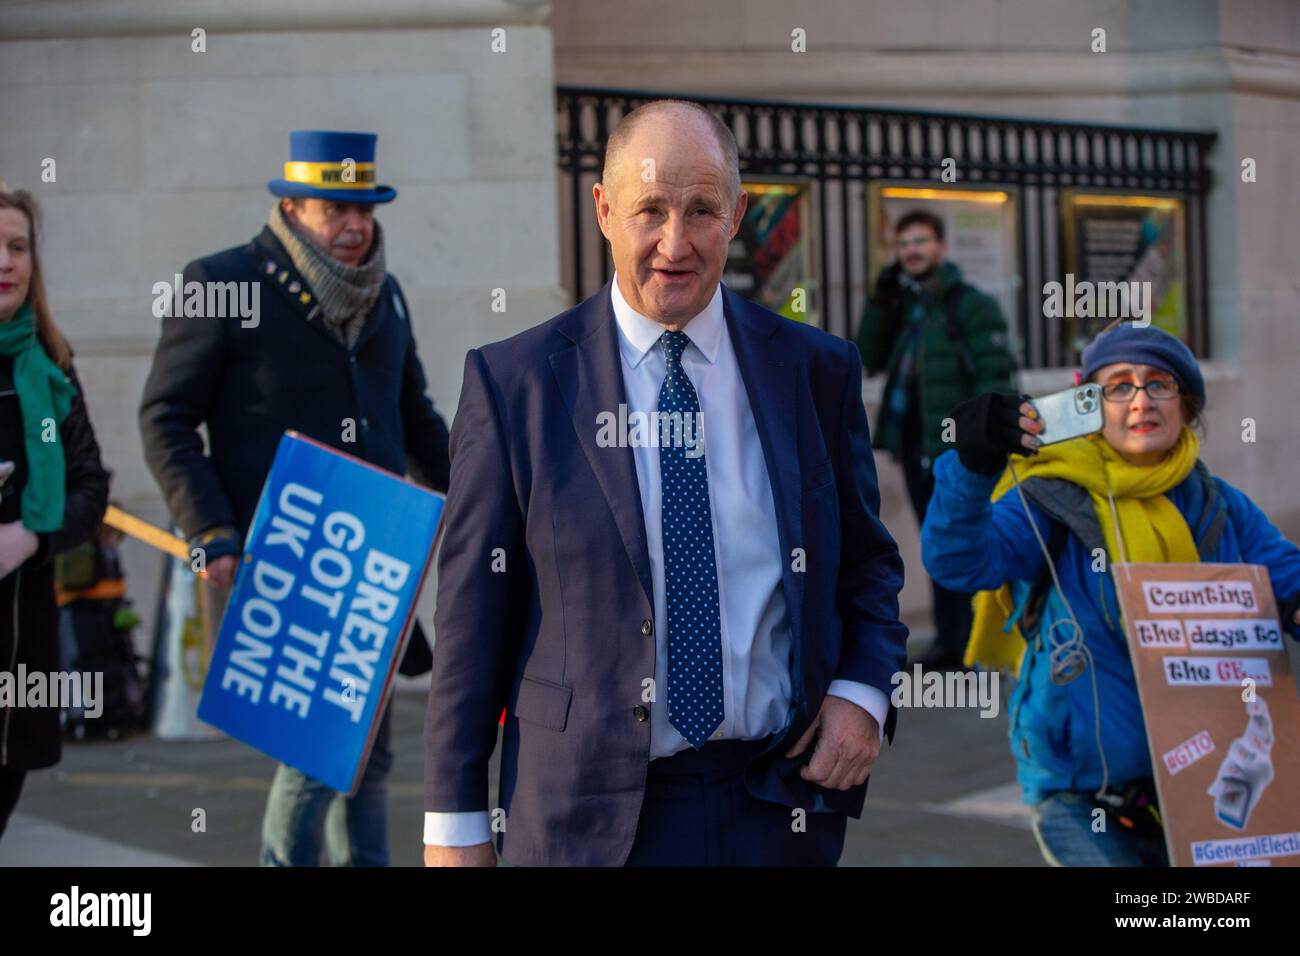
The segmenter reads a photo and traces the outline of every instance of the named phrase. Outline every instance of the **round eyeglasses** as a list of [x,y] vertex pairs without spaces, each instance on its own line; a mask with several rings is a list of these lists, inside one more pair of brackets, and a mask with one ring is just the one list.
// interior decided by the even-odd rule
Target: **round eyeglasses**
[[1151,399],[1157,401],[1166,401],[1177,397],[1181,391],[1177,381],[1166,379],[1158,379],[1142,385],[1137,385],[1131,382],[1118,382],[1109,384],[1102,387],[1103,398],[1108,401],[1118,403],[1130,401],[1135,396],[1137,391],[1144,390]]

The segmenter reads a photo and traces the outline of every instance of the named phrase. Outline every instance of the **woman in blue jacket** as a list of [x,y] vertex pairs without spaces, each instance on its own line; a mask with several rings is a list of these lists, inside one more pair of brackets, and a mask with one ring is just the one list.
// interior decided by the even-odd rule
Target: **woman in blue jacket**
[[[1247,497],[1200,465],[1195,427],[1206,400],[1204,380],[1195,359],[1182,341],[1153,327],[1120,324],[1098,336],[1082,355],[1084,379],[1101,384],[1105,421],[1102,433],[1044,446],[1036,410],[1019,396],[986,393],[956,408],[956,449],[936,461],[936,488],[922,530],[923,563],[936,581],[953,590],[979,592],[974,634],[1007,621],[1006,607],[1027,638],[1010,704],[1010,736],[1025,800],[1033,808],[1034,830],[1045,858],[1054,865],[1167,865],[1143,718],[1110,568],[1112,561],[1253,563],[1267,567],[1286,630],[1300,637],[1300,548],[1286,539]],[[1029,494],[999,494],[1012,485],[1004,473],[1012,452],[1015,477]],[[1058,584],[1052,582],[1044,551],[1053,554]],[[1005,586],[1011,592],[1000,602],[992,599]]]

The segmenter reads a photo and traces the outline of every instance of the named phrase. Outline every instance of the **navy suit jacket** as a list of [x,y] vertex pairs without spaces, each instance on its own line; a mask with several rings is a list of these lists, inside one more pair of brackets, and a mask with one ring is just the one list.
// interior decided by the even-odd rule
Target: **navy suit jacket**
[[[597,446],[597,416],[626,402],[609,284],[595,295],[545,324],[467,354],[463,388],[451,436],[451,476],[439,558],[433,675],[426,721],[426,811],[489,811],[488,768],[502,708],[506,707],[499,798],[505,816],[497,847],[504,859],[521,864],[620,865],[632,848],[649,764],[650,726],[642,701],[642,680],[654,676],[653,595],[642,508],[632,448]],[[814,721],[833,678],[860,681],[891,693],[891,676],[905,665],[906,629],[897,618],[904,569],[895,543],[879,520],[879,493],[861,391],[861,361],[853,344],[750,303],[724,287],[724,312],[771,480],[782,552],[789,556],[782,581],[792,630],[792,698],[785,724],[768,750],[748,764],[744,781],[754,796],[809,811],[861,815],[867,784],[840,792],[815,786],[798,775],[814,748],[791,760],[780,756]],[[891,707],[884,731],[891,742],[897,715]]]

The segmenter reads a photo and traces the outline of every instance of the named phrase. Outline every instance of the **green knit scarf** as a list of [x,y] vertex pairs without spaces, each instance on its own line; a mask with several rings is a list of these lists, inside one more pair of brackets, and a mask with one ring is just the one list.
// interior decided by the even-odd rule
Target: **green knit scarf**
[[66,374],[51,360],[39,343],[34,313],[29,302],[24,304],[11,320],[0,323],[0,355],[13,357],[13,378],[22,417],[28,476],[22,492],[21,517],[23,526],[33,532],[57,531],[63,523],[65,498],[65,456],[57,429],[68,416],[76,390]]

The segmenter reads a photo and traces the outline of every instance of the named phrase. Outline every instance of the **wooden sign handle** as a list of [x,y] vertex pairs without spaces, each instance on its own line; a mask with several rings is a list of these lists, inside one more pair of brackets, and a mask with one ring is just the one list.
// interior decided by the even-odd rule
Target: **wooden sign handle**
[[110,504],[103,518],[104,523],[166,553],[189,562],[192,556],[189,545],[184,539],[164,529],[126,512]]

